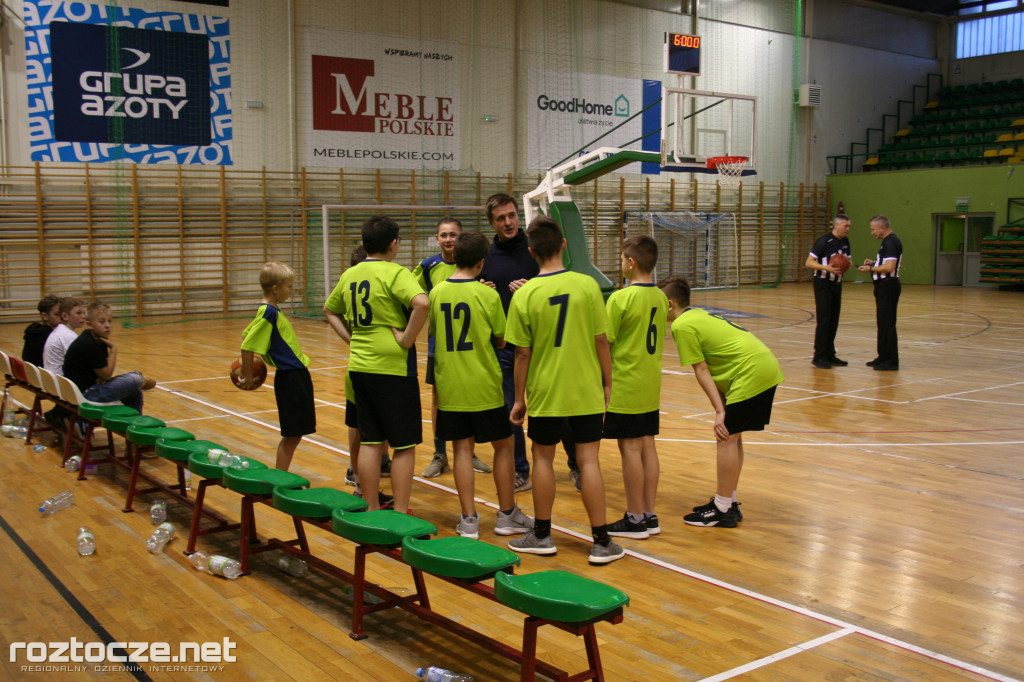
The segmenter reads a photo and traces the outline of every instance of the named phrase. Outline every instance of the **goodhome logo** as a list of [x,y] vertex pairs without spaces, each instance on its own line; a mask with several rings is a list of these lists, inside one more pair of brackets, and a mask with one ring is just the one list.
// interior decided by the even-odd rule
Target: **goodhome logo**
[[[55,666],[51,664],[92,663],[138,664],[143,663],[166,664],[233,663],[237,658],[229,652],[238,646],[227,637],[220,642],[179,642],[176,647],[166,642],[82,642],[73,637],[68,642],[13,642],[10,646],[9,663],[38,664],[21,666],[24,671],[65,671],[84,670],[89,666]],[[174,666],[149,666],[149,670],[186,671],[213,670],[208,666],[196,666],[192,665]],[[110,666],[93,666],[102,669]]]
[[605,116],[610,117],[614,116],[629,117],[629,99],[621,95],[612,103],[591,102],[585,98],[575,97],[568,99],[557,99],[543,93],[538,96],[536,103],[538,109],[551,112],[563,112],[577,114]]

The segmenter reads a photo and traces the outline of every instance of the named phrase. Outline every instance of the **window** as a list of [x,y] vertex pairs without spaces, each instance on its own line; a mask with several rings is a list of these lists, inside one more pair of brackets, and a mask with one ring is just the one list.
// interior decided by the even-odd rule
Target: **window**
[[957,25],[956,58],[959,59],[1024,50],[1024,11],[963,21]]

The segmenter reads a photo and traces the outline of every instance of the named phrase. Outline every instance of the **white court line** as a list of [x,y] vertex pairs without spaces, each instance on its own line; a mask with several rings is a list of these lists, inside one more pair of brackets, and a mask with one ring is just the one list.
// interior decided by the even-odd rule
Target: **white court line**
[[[767,604],[854,632],[970,672],[1002,682],[1017,682],[1021,681],[927,649],[840,620],[785,601],[731,584],[651,556],[627,549],[625,554],[665,569]],[[277,431],[275,426],[171,389],[163,388],[166,392],[272,430]],[[594,541],[590,535],[552,524],[552,530],[589,542]],[[334,452],[349,455],[349,451],[303,436],[303,440]],[[414,480],[457,495],[454,489],[414,476]],[[496,509],[496,504],[480,500],[486,506]]]
[[764,667],[772,663],[809,650],[856,632],[851,629],[845,628],[785,650],[751,662],[733,669],[707,678],[703,678],[702,682],[720,682],[737,676],[744,673]]
[[975,389],[929,397],[916,399],[911,402],[922,402],[930,400],[945,398],[950,398],[962,395],[998,389],[1024,385],[1024,382],[1014,382],[1012,383]]

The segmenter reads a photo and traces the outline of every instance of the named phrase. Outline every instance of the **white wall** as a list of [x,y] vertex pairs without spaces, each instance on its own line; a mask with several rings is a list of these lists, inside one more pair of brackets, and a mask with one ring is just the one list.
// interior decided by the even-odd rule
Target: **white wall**
[[[235,0],[230,8],[177,3],[167,0],[121,0],[121,5],[153,10],[186,11],[227,16],[231,21],[235,169],[290,170],[294,162],[294,125],[303,125],[308,93],[293,92],[293,75],[309,65],[293,63],[291,38],[306,25],[377,34],[449,39],[460,48],[462,116],[465,123],[461,141],[463,169],[494,175],[540,170],[526,168],[524,99],[527,68],[531,66],[640,79],[662,77],[662,34],[666,31],[690,32],[693,24],[690,16],[597,0]],[[912,86],[942,67],[936,56],[935,23],[860,1],[826,0],[807,4],[813,23],[810,38],[793,38],[792,3],[769,0],[747,3],[706,0],[696,27],[704,41],[705,69],[695,88],[758,95],[760,177],[768,182],[790,181],[823,182],[827,155],[848,153],[850,140],[863,141],[866,128],[878,126],[884,111],[895,111],[895,99],[909,97]],[[7,19],[3,27],[7,162],[29,164],[23,32],[17,19]],[[804,113],[793,105],[793,85],[804,80],[823,85],[823,106]],[[790,168],[790,138],[796,134],[796,168]],[[263,100],[263,109],[244,109],[245,100]],[[799,63],[794,65],[794,48],[804,51]],[[495,123],[483,123],[484,113],[497,116]],[[4,5],[20,13],[20,1]],[[983,67],[994,79],[997,67]]]

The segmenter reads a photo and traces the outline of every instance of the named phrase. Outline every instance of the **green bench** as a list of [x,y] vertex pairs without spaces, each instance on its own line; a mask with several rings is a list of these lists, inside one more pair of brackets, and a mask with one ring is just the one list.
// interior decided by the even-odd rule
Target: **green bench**
[[[194,554],[196,541],[199,536],[228,531],[239,530],[241,523],[230,523],[215,513],[205,509],[205,500],[207,487],[223,487],[224,467],[210,462],[206,453],[211,449],[228,449],[211,441],[198,440],[185,442],[175,446],[175,450],[167,450],[175,456],[179,456],[181,450],[188,450],[187,465],[190,472],[202,479],[197,487],[188,542],[184,554],[189,555]],[[212,528],[200,528],[201,520],[204,515],[214,519],[218,524]],[[256,460],[247,458],[250,470],[267,469],[266,465]]]

